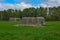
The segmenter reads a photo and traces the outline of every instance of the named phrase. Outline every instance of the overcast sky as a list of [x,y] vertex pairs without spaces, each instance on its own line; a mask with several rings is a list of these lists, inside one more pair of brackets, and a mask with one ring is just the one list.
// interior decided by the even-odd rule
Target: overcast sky
[[36,8],[42,6],[43,7],[47,7],[47,3],[49,7],[55,7],[60,6],[60,0],[0,0],[0,10],[4,10],[5,8],[5,10],[10,9],[21,9],[22,10],[26,8],[35,7]]

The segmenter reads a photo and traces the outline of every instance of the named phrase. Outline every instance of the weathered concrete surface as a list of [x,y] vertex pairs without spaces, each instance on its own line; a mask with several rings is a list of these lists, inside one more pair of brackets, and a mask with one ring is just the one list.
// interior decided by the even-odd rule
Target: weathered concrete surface
[[12,17],[8,20],[11,21],[20,21],[21,19],[20,18]]
[[43,17],[23,17],[21,21],[23,23],[19,25],[23,26],[40,26],[45,24],[45,18]]

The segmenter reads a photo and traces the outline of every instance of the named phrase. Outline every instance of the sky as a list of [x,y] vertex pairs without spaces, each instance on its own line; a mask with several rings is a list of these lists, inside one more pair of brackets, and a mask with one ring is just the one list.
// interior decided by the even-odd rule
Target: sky
[[0,10],[4,10],[11,9],[19,9],[23,10],[23,9],[32,7],[36,8],[41,6],[44,7],[56,7],[60,6],[60,0],[0,0]]

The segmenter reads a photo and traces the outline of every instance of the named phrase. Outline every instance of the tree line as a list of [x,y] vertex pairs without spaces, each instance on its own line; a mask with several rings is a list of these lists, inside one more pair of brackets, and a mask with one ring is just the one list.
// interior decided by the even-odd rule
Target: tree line
[[39,7],[41,8],[37,8],[31,7],[33,8],[27,8],[22,11],[20,10],[14,9],[16,10],[11,9],[0,11],[0,20],[9,20],[10,16],[11,17],[15,18],[13,17],[20,18],[22,19],[24,17],[43,17],[47,20],[45,21],[60,21],[60,7],[55,7],[49,8],[49,13],[47,17],[47,8]]

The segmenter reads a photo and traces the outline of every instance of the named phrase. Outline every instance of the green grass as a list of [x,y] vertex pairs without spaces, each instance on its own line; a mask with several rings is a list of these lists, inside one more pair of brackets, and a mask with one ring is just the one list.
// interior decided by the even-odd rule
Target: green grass
[[28,26],[24,26],[24,27],[21,26],[17,27],[12,25],[20,24],[20,22],[14,22],[4,21],[0,21],[0,40],[60,40],[60,22],[47,22],[45,23],[47,24],[42,27],[33,27],[29,26],[28,28]]

